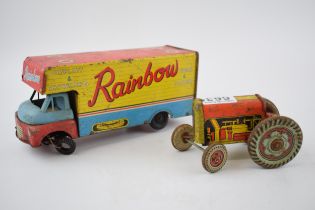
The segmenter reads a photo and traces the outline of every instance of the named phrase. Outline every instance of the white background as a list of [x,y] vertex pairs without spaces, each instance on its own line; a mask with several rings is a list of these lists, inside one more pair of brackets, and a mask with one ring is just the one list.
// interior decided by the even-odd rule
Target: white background
[[[266,0],[262,1],[231,0],[213,1],[173,1],[167,0],[145,1],[59,1],[32,1],[0,0],[0,86],[1,90],[0,193],[0,210],[19,209],[160,209],[315,209],[314,193],[315,189],[314,96],[315,38],[315,1]],[[30,97],[32,90],[21,81],[22,62],[26,56],[74,52],[159,46],[169,44],[199,51],[200,57],[198,88],[198,97],[225,95],[238,95],[258,93],[274,101],[282,114],[294,118],[303,129],[304,139],[302,149],[296,158],[288,164],[278,169],[268,170],[259,167],[249,158],[246,145],[240,144],[228,146],[229,159],[225,167],[219,173],[209,174],[201,167],[201,151],[194,148],[182,153],[171,147],[170,136],[177,125],[191,122],[191,117],[172,120],[164,130],[154,132],[146,126],[116,131],[78,140],[76,153],[69,156],[62,156],[46,147],[35,149],[18,141],[14,133],[14,113],[20,103]]]

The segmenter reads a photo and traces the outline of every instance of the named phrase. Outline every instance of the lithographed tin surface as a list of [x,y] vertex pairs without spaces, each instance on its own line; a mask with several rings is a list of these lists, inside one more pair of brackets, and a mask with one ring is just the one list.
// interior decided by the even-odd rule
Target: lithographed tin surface
[[[224,144],[243,142],[247,142],[249,154],[255,163],[265,168],[277,168],[291,161],[297,154],[301,148],[303,137],[302,131],[299,125],[291,118],[280,116],[278,108],[271,101],[256,94],[257,95],[216,97],[202,99],[195,99],[193,103],[193,127],[189,125],[185,124],[178,126],[174,131],[171,138],[173,147],[180,151],[185,151],[194,146],[203,152],[202,159],[202,164],[205,170],[212,173],[219,171],[225,165],[227,158],[227,151]],[[207,148],[201,147],[200,143]]]
[[[258,95],[250,95],[248,96],[238,96],[216,97],[204,99],[202,105],[202,111],[200,110],[194,109],[194,114],[201,122],[200,116],[203,116],[203,129],[200,129],[201,126],[195,128],[195,136],[197,132],[199,136],[195,141],[200,144],[207,145],[212,142],[229,143],[246,142],[250,134],[250,133],[259,122],[266,117],[266,114],[263,101],[261,99]],[[200,138],[202,131],[204,138]]]
[[68,134],[69,135],[73,138],[77,138],[78,137],[78,133],[76,124],[75,120],[67,120],[50,123],[46,124],[34,125],[30,125],[23,122],[18,118],[17,113],[15,114],[16,128],[16,134],[19,139],[23,142],[29,144],[33,147],[37,147],[41,145],[43,139],[49,134],[60,131],[66,130]]
[[193,119],[194,135],[195,143],[203,144],[204,142],[204,117],[202,100],[198,98],[196,98],[193,103]]
[[24,61],[23,81],[38,91],[44,94],[52,94],[73,91],[77,93],[75,100],[76,111],[80,136],[84,136],[93,133],[130,126],[140,125],[150,121],[155,114],[162,111],[168,112],[173,117],[178,117],[192,114],[192,102],[195,97],[196,91],[197,67],[198,57],[197,52],[168,46],[161,47],[129,50],[110,51],[87,53],[68,54],[62,55],[29,57]]

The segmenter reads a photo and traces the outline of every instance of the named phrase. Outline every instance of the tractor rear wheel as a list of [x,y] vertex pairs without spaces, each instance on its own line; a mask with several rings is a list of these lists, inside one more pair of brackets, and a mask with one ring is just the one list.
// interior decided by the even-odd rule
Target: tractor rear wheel
[[265,168],[276,168],[281,166],[289,162],[296,156],[300,149],[302,144],[303,137],[301,129],[297,123],[293,120],[287,117],[281,116],[274,116],[266,119],[260,122],[254,129],[251,133],[248,140],[248,149],[250,156],[254,162],[261,166]]

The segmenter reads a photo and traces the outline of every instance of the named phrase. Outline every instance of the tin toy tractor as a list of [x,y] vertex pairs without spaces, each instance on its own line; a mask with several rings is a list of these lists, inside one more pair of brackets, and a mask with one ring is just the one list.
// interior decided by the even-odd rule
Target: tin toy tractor
[[[193,126],[186,124],[181,125],[176,128],[172,135],[172,144],[178,151],[186,151],[193,145],[203,151],[202,160],[202,164],[205,170],[212,173],[219,171],[225,164],[227,160],[227,151],[224,144],[237,143],[243,142],[247,143],[249,154],[253,161],[264,168],[277,168],[287,163],[295,157],[299,151],[302,144],[303,135],[300,126],[293,120],[287,117],[281,116],[276,106],[269,100],[257,95],[250,95],[248,96],[224,97],[207,98],[203,100],[199,99],[195,99],[193,103]],[[201,146],[207,146],[206,148]]]

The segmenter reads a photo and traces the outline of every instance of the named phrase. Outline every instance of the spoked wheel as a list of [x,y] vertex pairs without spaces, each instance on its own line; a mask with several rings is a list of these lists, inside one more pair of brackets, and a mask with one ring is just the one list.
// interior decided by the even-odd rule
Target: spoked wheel
[[56,138],[54,143],[56,150],[60,153],[65,155],[69,155],[73,153],[74,152],[76,148],[76,144],[75,143],[70,136],[64,135],[66,136],[60,136]]
[[297,123],[293,120],[287,117],[281,116],[276,116],[264,120],[259,123],[254,129],[251,134],[248,140],[248,147],[249,153],[254,162],[261,166],[265,168],[276,168],[281,166],[289,162],[296,156],[300,149],[302,144],[303,137],[301,129]]
[[157,114],[153,117],[153,118],[150,123],[150,126],[154,129],[158,130],[163,128],[167,125],[168,119],[168,113],[166,112],[161,112]]
[[263,99],[266,103],[266,112],[271,113],[278,115],[280,115],[280,113],[278,109],[274,103],[268,99],[264,98]]
[[222,144],[212,144],[206,148],[203,153],[202,160],[202,164],[205,170],[211,173],[214,173],[220,170],[225,164],[227,160],[227,152],[226,147]]
[[193,141],[194,133],[193,127],[192,126],[187,124],[183,124],[183,125],[178,126],[173,132],[171,140],[172,140],[172,144],[174,147],[176,149],[180,151],[185,151],[189,149],[192,145],[188,142],[185,140],[189,140]]

